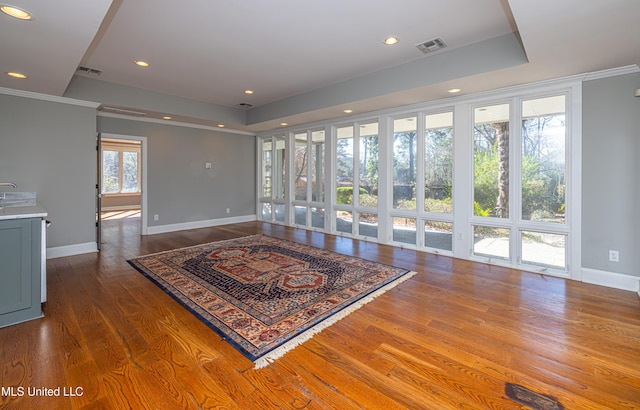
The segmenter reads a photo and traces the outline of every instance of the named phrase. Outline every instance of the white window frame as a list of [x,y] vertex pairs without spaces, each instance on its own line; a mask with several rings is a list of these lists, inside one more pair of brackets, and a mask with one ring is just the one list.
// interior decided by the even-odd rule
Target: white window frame
[[[325,210],[324,232],[429,252],[447,254],[462,259],[482,261],[524,270],[581,280],[581,166],[582,78],[572,77],[519,86],[472,95],[455,97],[444,100],[354,116],[348,121],[336,119],[297,127],[295,131],[300,134],[304,130],[325,129],[325,201],[314,205]],[[565,224],[537,226],[535,221],[520,221],[520,201],[519,181],[514,187],[514,178],[520,178],[519,169],[518,143],[512,142],[510,146],[510,164],[510,216],[506,222],[495,218],[478,218],[473,216],[473,107],[508,101],[514,101],[510,115],[510,133],[521,133],[521,124],[514,122],[522,100],[561,94],[566,92],[566,173],[565,202],[567,210]],[[393,172],[392,166],[393,146],[393,119],[417,114],[418,121],[417,164],[418,179],[423,178],[424,168],[424,114],[453,111],[454,148],[453,192],[453,214],[428,213],[424,211],[422,183],[417,184],[416,211],[396,210],[392,208]],[[335,164],[336,158],[337,128],[372,121],[378,121],[379,149],[378,155],[379,197],[377,210],[362,209],[357,206],[347,206],[348,210],[354,212],[354,224],[353,235],[337,232],[335,224],[335,211],[345,207],[335,203],[336,177]],[[510,255],[522,255],[518,239],[523,229],[566,234],[566,271],[555,271],[549,268],[520,263],[517,256],[506,262],[473,256],[473,224],[510,228]],[[426,248],[424,244],[424,235],[416,235],[416,246],[392,241],[392,219],[395,216],[416,218],[418,233],[425,219],[453,223],[452,252]],[[288,189],[283,200],[261,198],[261,154],[258,155],[258,214],[260,219],[262,202],[285,205],[287,215],[284,224],[294,226],[291,216],[294,203],[289,197],[292,186],[288,170],[292,167],[291,146],[293,139],[292,130],[279,130],[278,135],[285,135],[287,146],[286,176]],[[360,237],[357,233],[357,212],[378,213],[378,238]],[[358,166],[358,126],[354,130],[354,173]],[[271,138],[274,134],[257,137],[258,145],[265,137]],[[357,191],[354,185],[354,205],[357,200]]]
[[[142,174],[142,162],[141,158],[142,154],[141,144],[140,143],[102,138],[100,146],[100,158],[101,176],[103,179],[100,183],[102,190],[104,190],[104,151],[114,151],[118,152],[118,164],[119,192],[100,192],[105,197],[132,196],[141,194]],[[137,190],[132,192],[122,192],[123,184],[124,165],[123,154],[125,152],[133,152],[137,153]]]

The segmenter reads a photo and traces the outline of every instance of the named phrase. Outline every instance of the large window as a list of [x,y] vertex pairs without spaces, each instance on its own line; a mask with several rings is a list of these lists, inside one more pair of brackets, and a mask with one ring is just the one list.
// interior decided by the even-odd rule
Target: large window
[[422,227],[424,228],[423,247],[439,251],[453,251],[453,185],[454,155],[453,144],[454,140],[453,111],[439,113],[430,113],[425,115],[424,150],[424,167],[423,171],[424,191],[424,204],[423,208],[427,216],[423,220]]
[[393,208],[416,210],[416,187],[417,173],[416,169],[417,155],[417,122],[414,116],[394,120],[393,141]]
[[259,191],[259,211],[263,220],[280,222],[285,223],[285,175],[285,163],[286,159],[285,140],[285,136],[274,136],[259,139],[259,157],[261,161],[259,178],[260,182]]
[[378,239],[378,214],[377,216],[379,178],[378,174],[379,162],[379,147],[378,122],[361,123],[351,124],[337,128],[336,135],[336,159],[334,164],[336,171],[336,193],[334,206],[335,214],[336,232]]
[[102,163],[102,194],[131,194],[140,192],[140,176],[141,172],[140,159],[140,142],[103,139],[102,144],[102,153],[101,157]]
[[295,196],[293,200],[294,224],[305,227],[323,229],[324,225],[325,171],[325,130],[312,130],[310,131],[298,132],[293,135],[294,147],[292,183]]
[[510,104],[501,104],[500,105],[484,106],[474,110],[474,210],[474,216],[509,218],[509,118]]
[[522,144],[521,161],[522,219],[533,221],[540,221],[561,223],[565,221],[565,205],[566,153],[565,146],[566,142],[565,95],[522,101]]
[[474,109],[473,150],[473,218],[472,222],[473,240],[472,254],[493,261],[500,260],[523,266],[529,265],[561,271],[567,271],[567,248],[568,228],[566,224],[566,146],[567,142],[566,121],[566,95],[562,94],[546,97],[521,99],[513,98],[507,103],[480,106]]
[[570,215],[576,200],[571,188],[571,171],[580,170],[570,153],[577,137],[572,136],[572,115],[579,115],[576,103],[570,103],[571,93],[580,91],[577,83],[565,88],[545,88],[544,94],[531,87],[518,96],[502,92],[417,108],[369,117],[363,116],[347,123],[325,124],[318,128],[292,130],[279,135],[259,138],[259,215],[264,220],[410,248],[566,276],[572,264],[579,260],[579,252],[571,251],[578,238],[572,235],[571,227],[579,227]]

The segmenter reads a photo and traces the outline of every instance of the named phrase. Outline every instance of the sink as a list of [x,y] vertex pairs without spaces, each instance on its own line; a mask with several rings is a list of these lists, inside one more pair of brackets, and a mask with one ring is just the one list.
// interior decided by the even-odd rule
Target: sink
[[32,206],[36,205],[36,192],[0,192],[0,209],[4,207],[6,208],[11,207]]

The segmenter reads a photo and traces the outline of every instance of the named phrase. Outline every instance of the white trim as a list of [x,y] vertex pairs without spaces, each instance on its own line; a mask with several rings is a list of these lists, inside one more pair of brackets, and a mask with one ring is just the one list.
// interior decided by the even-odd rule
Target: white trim
[[257,221],[257,215],[253,215],[249,215],[236,217],[223,218],[197,221],[166,225],[163,225],[148,227],[147,233],[149,235],[194,229],[211,227],[229,224]]
[[122,114],[108,113],[101,111],[97,111],[97,117],[105,117],[123,119],[134,121],[153,123],[165,125],[199,129],[214,131],[225,133],[237,134],[249,136],[255,136],[256,134],[251,132],[218,127],[191,123],[160,119],[140,117],[134,117]]
[[50,95],[33,92],[0,87],[0,94],[20,97],[40,100],[44,101],[60,103],[85,107],[97,109],[101,104],[94,102],[79,100],[69,98]]
[[640,67],[637,65],[630,65],[626,66],[604,70],[588,73],[586,73],[582,81],[589,81],[611,77],[640,72]]
[[569,250],[567,257],[568,270],[571,278],[575,280],[582,280],[582,271],[581,267],[582,259],[582,167],[582,113],[583,109],[582,84],[576,84],[571,87],[567,109],[567,119],[569,119],[570,132],[570,139],[566,148],[570,153],[568,157],[566,181],[570,181],[570,186],[566,187],[565,198],[565,204],[569,208],[567,221],[570,234],[569,243],[565,244]]
[[640,277],[612,272],[588,268],[582,268],[582,282],[624,290],[636,292],[640,293]]
[[47,254],[46,258],[49,259],[57,258],[76,255],[97,252],[97,242],[86,242],[88,243],[83,243],[64,246],[48,248],[46,249]]

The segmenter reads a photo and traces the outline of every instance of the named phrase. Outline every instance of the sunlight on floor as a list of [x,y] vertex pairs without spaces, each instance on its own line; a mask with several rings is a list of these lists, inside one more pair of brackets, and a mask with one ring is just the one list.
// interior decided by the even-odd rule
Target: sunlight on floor
[[105,211],[101,213],[101,219],[104,221],[108,220],[112,220],[128,218],[140,218],[140,209],[137,210],[132,210],[110,211]]

